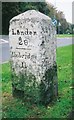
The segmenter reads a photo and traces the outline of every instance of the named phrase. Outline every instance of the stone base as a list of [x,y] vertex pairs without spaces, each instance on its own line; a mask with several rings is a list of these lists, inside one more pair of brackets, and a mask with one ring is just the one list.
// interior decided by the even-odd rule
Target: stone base
[[44,77],[43,75],[43,80],[42,80],[40,85],[40,89],[41,93],[40,91],[41,95],[39,96],[41,96],[41,100],[42,104],[46,105],[52,102],[52,101],[57,99],[58,93],[58,88],[57,75],[57,66],[55,63],[55,65],[46,71]]
[[[28,84],[26,85],[30,85],[31,83],[31,86],[30,87],[25,85],[25,82],[23,83],[23,87],[19,88],[17,88],[18,84],[17,83],[17,87],[15,83],[14,82],[12,86],[13,92],[13,96],[16,97],[22,98],[25,100],[23,101],[28,101],[28,100],[32,103],[40,103],[44,105],[49,105],[47,104],[51,103],[54,99],[55,101],[58,95],[58,90],[57,75],[57,67],[55,64],[54,66],[47,70],[44,75],[41,81],[41,85],[40,83],[37,87],[37,82],[35,82],[35,80],[34,76],[31,75],[29,78],[29,80],[25,75],[25,77],[23,76],[21,80],[26,81]],[[15,76],[14,77],[15,79]]]

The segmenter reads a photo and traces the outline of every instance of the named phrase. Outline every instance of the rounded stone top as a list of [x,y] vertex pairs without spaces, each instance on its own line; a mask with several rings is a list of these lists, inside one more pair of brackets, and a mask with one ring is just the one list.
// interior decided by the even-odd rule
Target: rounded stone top
[[10,22],[19,20],[23,19],[27,19],[28,17],[28,19],[35,18],[49,20],[51,20],[51,18],[44,14],[36,10],[29,10],[16,16],[11,19]]

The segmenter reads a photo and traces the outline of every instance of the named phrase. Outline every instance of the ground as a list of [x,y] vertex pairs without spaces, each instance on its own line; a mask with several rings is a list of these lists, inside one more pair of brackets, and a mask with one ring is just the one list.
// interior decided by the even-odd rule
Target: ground
[[3,91],[2,97],[3,101],[2,102],[3,105],[2,110],[2,117],[5,118],[67,118],[71,117],[72,113],[72,88],[73,90],[72,81],[72,45],[64,47],[58,48],[57,49],[57,60],[58,76],[58,96],[57,101],[54,101],[46,107],[39,104],[30,104],[30,101],[23,101],[17,98],[14,98],[12,95],[11,79],[11,75],[10,64],[8,63],[2,65],[2,93]]

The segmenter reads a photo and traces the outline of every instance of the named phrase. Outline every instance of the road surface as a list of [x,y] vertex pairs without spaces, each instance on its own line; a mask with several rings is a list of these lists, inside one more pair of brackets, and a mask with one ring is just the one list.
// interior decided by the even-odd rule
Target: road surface
[[[9,40],[8,36],[2,36],[2,39],[0,35],[0,64],[4,63],[8,61],[9,61],[10,57],[9,44]],[[60,47],[69,45],[74,44],[73,42],[72,44],[72,38],[57,38],[57,47]]]

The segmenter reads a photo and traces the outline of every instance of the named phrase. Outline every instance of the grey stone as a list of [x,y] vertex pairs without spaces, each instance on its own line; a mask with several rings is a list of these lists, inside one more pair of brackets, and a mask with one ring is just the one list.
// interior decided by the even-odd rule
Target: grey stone
[[[41,102],[43,104],[47,104],[54,100],[54,98],[57,98],[58,88],[57,78],[57,74],[56,55],[56,30],[52,23],[51,19],[47,16],[43,14],[38,11],[33,10],[29,10],[15,17],[10,20],[9,34],[10,44],[11,63],[12,77],[13,92],[15,96],[18,94],[18,96],[23,96],[24,99],[30,99],[30,101],[37,103]],[[24,95],[21,95],[22,94]]]

